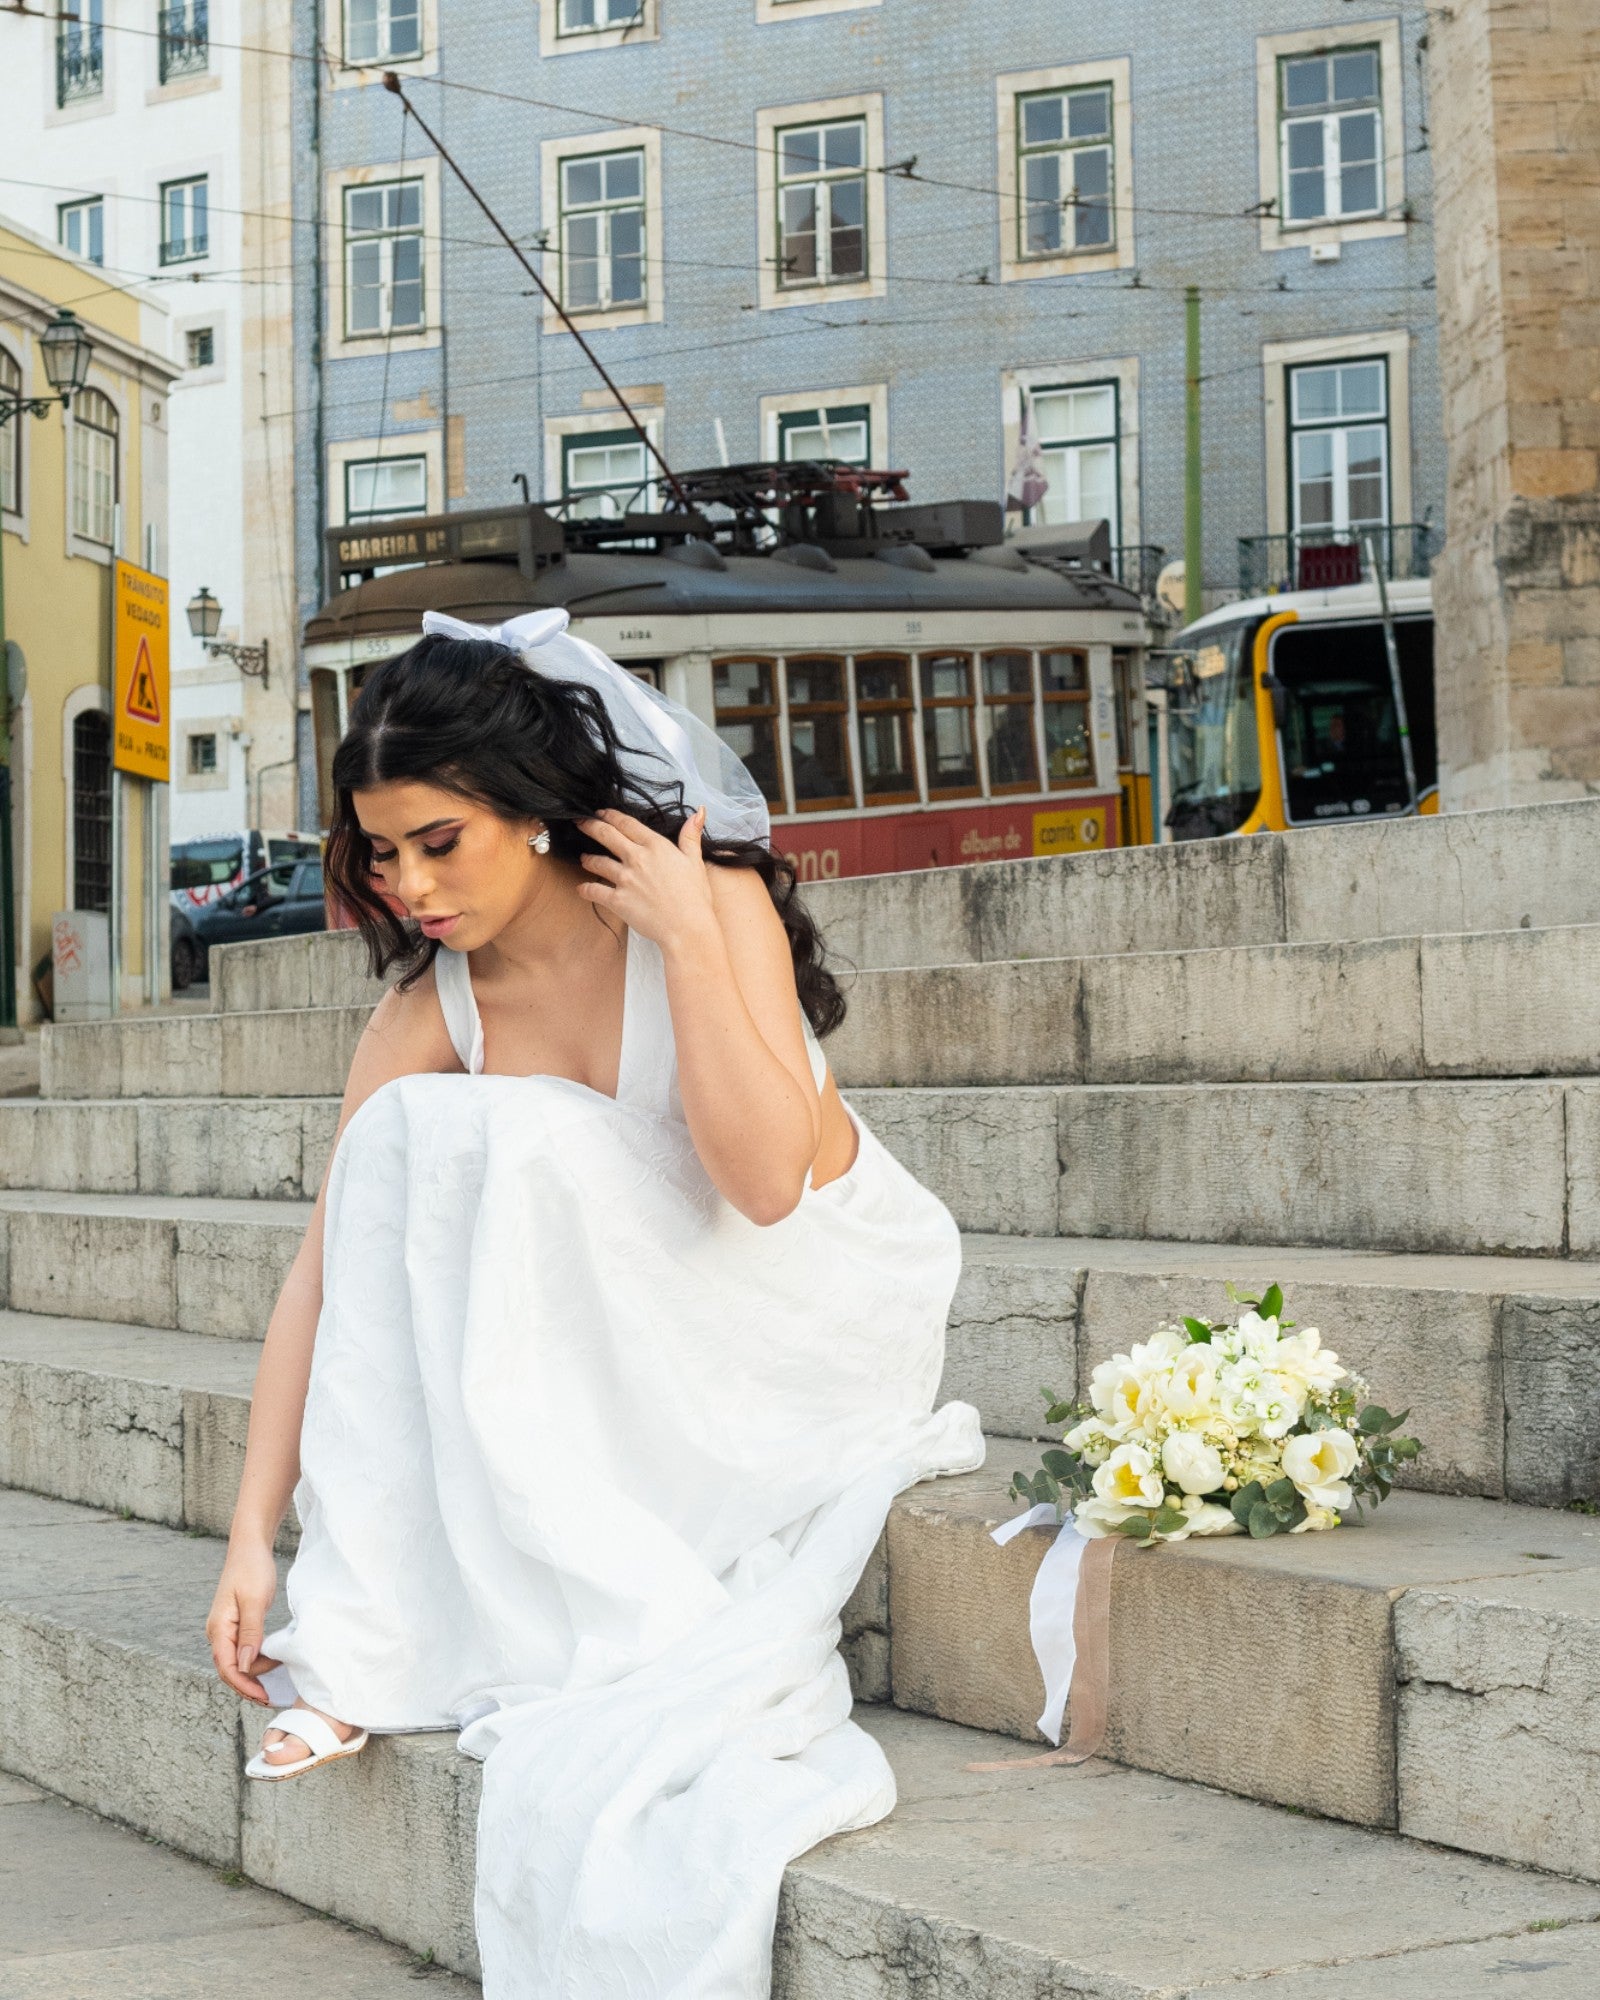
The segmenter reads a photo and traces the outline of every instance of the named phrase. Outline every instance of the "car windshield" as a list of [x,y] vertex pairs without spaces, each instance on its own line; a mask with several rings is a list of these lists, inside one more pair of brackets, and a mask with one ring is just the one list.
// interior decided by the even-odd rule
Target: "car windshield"
[[[1286,690],[1280,734],[1287,820],[1299,824],[1402,813],[1411,805],[1382,625],[1365,622],[1351,625],[1286,627],[1274,640],[1271,666]],[[1423,745],[1413,740],[1418,772],[1425,778]],[[1402,662],[1410,648],[1413,631],[1403,628]]]
[[171,851],[170,889],[179,890],[210,887],[231,882],[237,877],[243,864],[243,843],[238,837],[185,842],[174,845]]

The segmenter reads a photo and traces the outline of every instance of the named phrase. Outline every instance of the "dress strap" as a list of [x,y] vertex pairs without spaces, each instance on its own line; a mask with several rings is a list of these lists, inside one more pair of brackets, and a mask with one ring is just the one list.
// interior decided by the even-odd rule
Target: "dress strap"
[[437,993],[450,1040],[465,1069],[471,1074],[482,1074],[484,1045],[481,1021],[471,983],[468,955],[441,944],[434,958],[433,965]]

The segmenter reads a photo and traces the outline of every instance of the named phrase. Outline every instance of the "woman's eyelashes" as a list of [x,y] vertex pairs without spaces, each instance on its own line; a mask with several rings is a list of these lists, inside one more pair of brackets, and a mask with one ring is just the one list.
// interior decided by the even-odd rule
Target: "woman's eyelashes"
[[[423,853],[431,858],[441,858],[453,852],[459,843],[459,835],[454,835],[441,845],[435,846],[423,845]],[[381,869],[392,865],[398,858],[396,851],[381,852],[373,848],[370,856],[373,869]]]

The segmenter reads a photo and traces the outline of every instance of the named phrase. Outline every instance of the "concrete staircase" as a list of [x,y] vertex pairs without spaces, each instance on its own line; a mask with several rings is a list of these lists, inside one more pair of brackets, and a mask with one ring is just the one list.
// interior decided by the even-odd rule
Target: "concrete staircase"
[[[864,1718],[891,1750],[904,1803],[887,1825],[826,1844],[790,1871],[774,1992],[792,2000],[1033,2000],[1258,1991],[1270,1999],[1511,1990],[1539,1928],[1540,1995],[1592,1994],[1600,1976],[1600,1513],[1600,1420],[1600,805],[1578,805],[820,885],[811,900],[833,944],[861,968],[831,1060],[850,1099],[968,1232],[944,1390],[977,1402],[995,1439],[988,1470],[903,1495],[845,1623]],[[202,1632],[241,1463],[257,1343],[323,1168],[348,1057],[376,992],[348,935],[219,951],[213,1012],[47,1030],[40,1099],[0,1100],[0,1486],[0,1764],[174,1844],[470,1972],[475,1766],[442,1735],[389,1738],[306,1786],[252,1787],[237,1773],[263,1722],[215,1681]],[[990,1774],[963,1769],[1033,1735],[1040,1699],[1026,1601],[1044,1537],[993,1546],[1012,1466],[1031,1462],[1041,1383],[1067,1391],[1106,1353],[1174,1311],[1221,1309],[1226,1281],[1270,1282],[1412,1421],[1428,1448],[1409,1490],[1362,1532],[1123,1554],[1115,1575],[1110,1746],[1117,1768]],[[1256,1915],[1235,1921],[1243,1853]]]

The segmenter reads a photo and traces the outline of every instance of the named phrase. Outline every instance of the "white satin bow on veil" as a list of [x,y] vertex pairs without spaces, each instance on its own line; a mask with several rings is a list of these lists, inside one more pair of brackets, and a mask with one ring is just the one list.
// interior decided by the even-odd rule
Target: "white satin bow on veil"
[[727,744],[693,712],[654,689],[596,647],[568,631],[569,613],[561,607],[528,612],[494,627],[476,625],[437,611],[426,611],[421,622],[424,635],[492,642],[519,654],[531,672],[587,686],[600,695],[621,746],[624,766],[630,777],[652,794],[673,781],[681,784],[687,807],[706,806],[706,834],[714,840],[769,840],[771,815],[757,782]]

